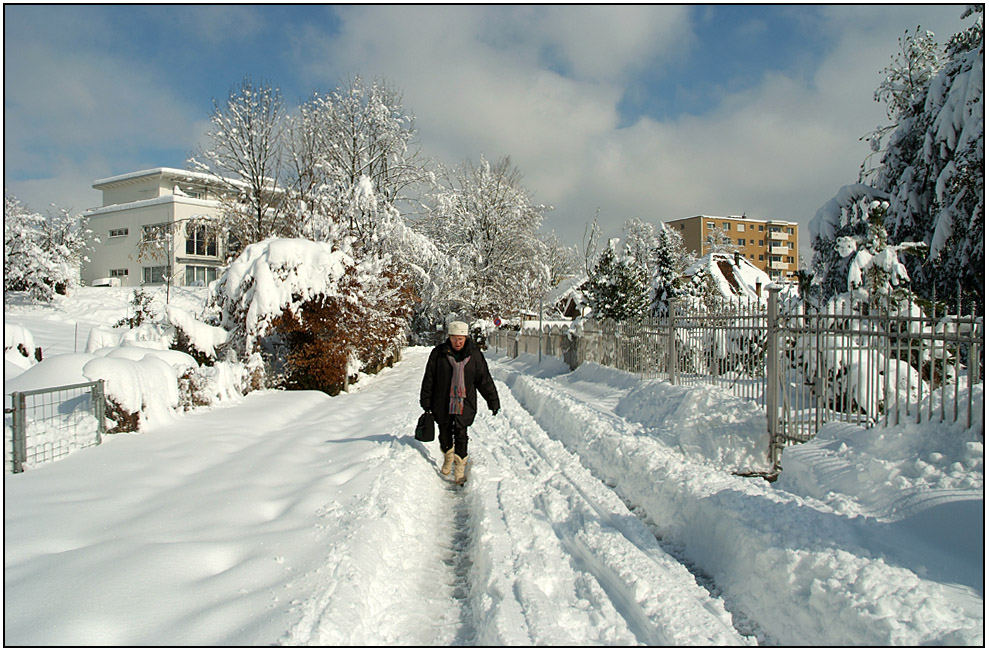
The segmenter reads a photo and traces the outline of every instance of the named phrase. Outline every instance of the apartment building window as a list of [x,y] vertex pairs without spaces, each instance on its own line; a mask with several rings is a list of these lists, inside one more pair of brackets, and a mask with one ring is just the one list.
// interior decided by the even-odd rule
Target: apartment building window
[[128,228],[117,228],[113,229],[109,229],[109,238],[123,237],[127,236],[129,232]]
[[204,286],[216,280],[217,276],[217,267],[194,265],[187,265],[185,269],[185,285],[190,286]]
[[109,273],[109,277],[124,277],[128,276],[128,268],[121,268],[119,269],[111,269]]
[[706,226],[708,229],[714,229],[715,227],[715,223],[713,222],[708,222],[707,221]]
[[761,254],[759,256],[759,261],[764,261],[764,256],[765,255]]
[[142,267],[142,283],[147,284],[164,283],[167,275],[168,266],[154,266],[150,267]]
[[760,232],[764,231],[764,226],[759,224],[758,229]]
[[787,230],[787,231],[789,234],[793,234],[794,233],[794,229],[792,227],[788,227]]
[[214,230],[204,225],[198,225],[188,224],[186,228],[186,245],[185,250],[187,255],[212,256],[217,256],[217,238]]
[[738,238],[737,241],[739,246],[744,246],[746,241],[745,242],[745,238]]
[[737,224],[737,230],[740,231],[744,231],[745,229],[745,225],[740,223],[741,224]]
[[765,241],[763,240],[759,240],[758,242],[759,246],[765,246]]

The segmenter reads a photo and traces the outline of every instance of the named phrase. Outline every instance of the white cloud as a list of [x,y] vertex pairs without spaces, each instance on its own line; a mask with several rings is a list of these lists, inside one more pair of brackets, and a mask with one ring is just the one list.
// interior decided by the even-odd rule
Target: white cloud
[[128,170],[128,166],[148,166],[163,164],[144,160],[148,150],[183,150],[192,146],[204,111],[180,98],[175,90],[162,83],[154,61],[121,60],[103,49],[104,39],[115,30],[95,13],[70,11],[19,14],[5,25],[4,121],[10,128],[4,130],[5,188],[39,211],[51,203],[80,210],[99,204],[99,194],[90,188],[94,179]]
[[404,89],[406,105],[416,113],[424,145],[447,161],[511,154],[538,200],[558,207],[546,222],[566,239],[576,242],[599,206],[605,231],[617,232],[629,216],[658,221],[698,213],[739,213],[804,222],[843,184],[854,181],[866,149],[858,139],[885,119],[883,109],[871,99],[879,75],[903,30],[920,23],[933,28],[943,40],[959,27],[940,7],[825,7],[817,27],[835,43],[810,79],[768,72],[756,86],[722,96],[720,103],[702,117],[682,116],[661,121],[645,118],[622,129],[616,112],[630,75],[645,65],[662,66],[696,44],[685,9],[673,7],[527,7],[514,9],[465,7],[353,8],[343,11],[340,33],[331,39],[317,38],[318,49],[299,52],[314,78],[330,84],[350,70],[383,76]]

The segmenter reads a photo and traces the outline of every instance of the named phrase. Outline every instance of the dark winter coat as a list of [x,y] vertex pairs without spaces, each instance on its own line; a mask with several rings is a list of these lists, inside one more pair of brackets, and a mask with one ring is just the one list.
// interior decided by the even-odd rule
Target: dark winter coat
[[[420,393],[420,406],[425,410],[431,410],[438,424],[449,421],[449,405],[453,368],[447,356],[455,354],[448,339],[431,351],[425,370]],[[463,414],[457,419],[465,426],[471,425],[477,413],[477,392],[479,391],[492,412],[499,409],[500,403],[496,388],[483,354],[471,339],[467,338],[463,349],[454,356],[463,359],[464,352],[471,357],[464,370],[464,379],[466,394]]]

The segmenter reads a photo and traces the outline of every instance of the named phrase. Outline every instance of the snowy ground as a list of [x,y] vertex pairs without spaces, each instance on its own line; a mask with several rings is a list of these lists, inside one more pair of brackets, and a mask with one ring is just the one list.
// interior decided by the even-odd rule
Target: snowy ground
[[[860,645],[983,645],[983,427],[927,425],[866,431],[832,424],[813,442],[787,450],[778,483],[731,474],[760,467],[764,428],[751,406],[711,389],[672,387],[588,364],[571,374],[558,360],[489,356],[504,409],[494,418],[483,410],[471,432],[470,481],[458,489],[437,473],[439,446],[413,440],[419,382],[428,349],[413,347],[399,364],[333,398],[315,392],[259,392],[217,408],[179,414],[140,433],[110,436],[103,445],[4,479],[5,542],[4,609],[6,645]],[[70,353],[75,320],[108,323],[120,318],[78,306],[108,295],[91,294],[57,310],[5,307],[5,322],[27,326],[47,354]]]

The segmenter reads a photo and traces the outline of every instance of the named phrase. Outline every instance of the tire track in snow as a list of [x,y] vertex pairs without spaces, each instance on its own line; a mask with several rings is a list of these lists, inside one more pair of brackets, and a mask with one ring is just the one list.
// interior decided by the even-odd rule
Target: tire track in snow
[[[499,642],[503,644],[700,645],[739,645],[752,644],[731,627],[731,615],[696,582],[688,570],[662,550],[648,528],[629,512],[619,498],[592,475],[558,442],[552,441],[502,382],[499,386],[504,416],[479,419],[472,451],[476,461],[472,480],[474,492],[497,492],[499,501],[477,501],[476,527],[494,531],[504,530],[510,545],[502,568],[490,569],[488,581],[503,594],[513,595],[514,610],[522,617],[502,623],[522,629],[527,640]],[[509,627],[501,627],[490,640],[494,640]]]

